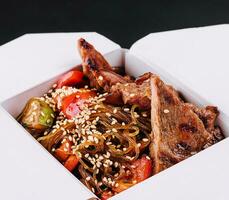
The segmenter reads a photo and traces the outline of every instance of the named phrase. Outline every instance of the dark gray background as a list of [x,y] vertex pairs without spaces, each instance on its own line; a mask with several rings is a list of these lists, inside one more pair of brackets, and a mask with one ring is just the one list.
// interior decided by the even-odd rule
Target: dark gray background
[[44,1],[25,1],[21,0],[13,1],[9,0],[0,4],[0,45],[5,43],[25,33],[48,32],[65,32],[88,31],[95,31],[104,35],[118,43],[122,46],[128,48],[135,41],[151,32],[155,32],[182,28],[225,23],[229,22],[229,0],[201,0],[197,1],[189,0],[190,1],[182,0],[140,0],[136,1],[124,0],[120,1],[116,0],[80,0]]

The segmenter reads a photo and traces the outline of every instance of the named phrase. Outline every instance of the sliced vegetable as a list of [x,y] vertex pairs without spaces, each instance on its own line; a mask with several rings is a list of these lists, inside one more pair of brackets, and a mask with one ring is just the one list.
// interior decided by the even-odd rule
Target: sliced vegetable
[[31,98],[27,103],[21,114],[19,115],[18,120],[36,139],[41,134],[48,129],[52,127],[54,121],[55,115],[54,111],[52,109],[47,103],[43,101],[38,98]]
[[83,73],[81,71],[77,70],[73,70],[69,72],[68,72],[62,76],[59,80],[57,84],[57,88],[60,88],[64,86],[71,86],[81,82],[83,78]]
[[133,170],[134,178],[132,178],[138,182],[138,183],[146,179],[152,175],[152,161],[149,157],[145,156],[143,156],[143,157],[133,162],[135,163],[131,164],[133,165]]
[[116,192],[119,193],[140,182],[146,179],[152,175],[152,160],[147,157],[148,156],[143,156],[143,157],[137,160],[132,163],[132,172],[133,176],[131,178],[127,177],[124,178],[116,182],[118,186],[111,189]]
[[86,90],[82,89],[81,91],[73,94],[66,97],[62,100],[62,110],[67,117],[68,118],[70,119],[77,115],[81,110],[80,111],[80,106],[84,104],[86,100],[90,98],[95,96],[96,94],[95,92],[90,90]]
[[72,143],[68,140],[67,140],[61,144],[59,148],[55,150],[54,154],[57,159],[62,162],[66,161],[71,153],[71,149]]
[[76,167],[79,161],[79,159],[77,155],[71,155],[71,157],[70,155],[66,161],[65,161],[64,165],[68,170],[72,172]]
[[106,200],[110,198],[114,195],[111,191],[104,191],[101,196],[101,200]]

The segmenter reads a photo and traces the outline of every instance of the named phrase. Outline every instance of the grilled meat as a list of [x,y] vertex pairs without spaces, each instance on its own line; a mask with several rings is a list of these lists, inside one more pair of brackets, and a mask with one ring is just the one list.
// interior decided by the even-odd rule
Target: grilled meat
[[152,92],[151,110],[152,139],[153,141],[150,148],[151,157],[154,159],[154,173],[157,173],[183,160],[200,151],[206,147],[206,145],[211,145],[214,140],[214,136],[206,129],[205,125],[198,115],[189,104],[184,103],[179,97],[174,89],[170,86],[168,86],[161,81],[156,75],[151,78],[151,94]]
[[109,92],[109,94],[106,98],[106,102],[111,104],[118,105],[125,103],[132,105],[135,104],[139,105],[140,108],[146,109],[150,109],[150,91],[149,78],[152,73],[147,73],[135,81],[129,76],[122,76],[116,73],[105,59],[93,46],[83,39],[78,40],[78,46],[82,59],[83,73],[89,78],[91,87],[96,87],[99,91]]

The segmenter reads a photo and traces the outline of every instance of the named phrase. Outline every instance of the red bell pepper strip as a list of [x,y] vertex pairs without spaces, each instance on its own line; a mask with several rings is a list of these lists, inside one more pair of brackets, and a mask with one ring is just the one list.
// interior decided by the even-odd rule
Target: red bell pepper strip
[[134,176],[133,179],[137,181],[137,183],[138,183],[146,179],[152,175],[152,160],[146,156],[144,155],[145,156],[141,156],[143,157],[133,162],[133,164],[132,164],[134,167],[132,172]]
[[81,82],[83,78],[84,75],[82,74],[84,73],[78,70],[73,70],[71,71],[70,71],[65,74],[61,77],[60,78],[57,83],[57,88],[60,88],[64,86],[71,86]]
[[[71,149],[72,143],[68,140],[67,140],[61,144],[60,147],[55,150],[54,154],[57,159],[62,162],[66,161],[71,153]],[[65,144],[69,143],[68,144],[68,145]]]
[[77,165],[79,160],[78,156],[77,155],[73,155],[71,152],[71,150],[72,142],[67,139],[66,140],[66,141],[62,143],[58,149],[56,149],[54,154],[57,159],[61,162],[65,164],[64,165],[69,171],[73,171]]
[[75,169],[79,161],[79,157],[76,155],[70,155],[66,161],[65,160],[64,166],[71,172]]

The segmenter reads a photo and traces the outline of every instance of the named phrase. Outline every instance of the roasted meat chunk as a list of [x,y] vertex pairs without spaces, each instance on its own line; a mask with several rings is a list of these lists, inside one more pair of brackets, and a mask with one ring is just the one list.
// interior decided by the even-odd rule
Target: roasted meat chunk
[[155,174],[187,158],[203,149],[207,146],[211,145],[214,140],[214,136],[208,131],[203,122],[198,115],[189,104],[187,104],[180,100],[180,99],[176,92],[171,86],[167,86],[159,77],[153,76],[151,79],[151,94],[152,92],[151,110],[152,139],[153,141],[150,148],[151,157],[154,159],[154,165],[153,169]]
[[124,104],[134,105],[134,104],[138,105],[141,109],[150,109],[151,105],[151,97],[150,84],[149,80],[151,79],[147,79],[139,84],[135,83],[137,82],[131,83],[119,84],[119,83],[111,87],[111,94],[118,96],[120,96]]
[[213,106],[208,106],[204,108],[199,108],[196,106],[190,103],[186,103],[199,117],[202,120],[207,131],[213,135],[213,139],[212,143],[215,143],[223,139],[224,137],[224,136],[219,126],[216,125],[216,120],[219,114],[217,107]]
[[136,104],[143,109],[150,109],[150,95],[151,97],[150,91],[149,78],[151,75],[151,73],[147,73],[140,77],[135,81],[129,76],[122,76],[116,73],[105,59],[93,46],[83,39],[78,40],[78,46],[80,54],[82,58],[82,62],[83,70],[84,74],[89,78],[91,87],[95,87],[101,91],[109,92],[109,94],[106,98],[106,102],[112,104],[116,105],[127,104],[131,105]]

